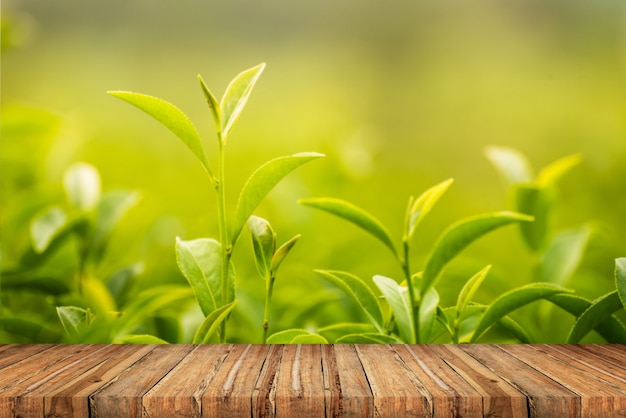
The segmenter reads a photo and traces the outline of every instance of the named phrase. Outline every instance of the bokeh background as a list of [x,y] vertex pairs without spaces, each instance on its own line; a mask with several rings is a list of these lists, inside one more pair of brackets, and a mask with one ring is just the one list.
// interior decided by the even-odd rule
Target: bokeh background
[[[100,275],[106,277],[119,267],[141,261],[143,268],[132,284],[134,289],[184,281],[175,264],[174,238],[217,237],[215,200],[203,170],[178,139],[141,112],[106,94],[107,90],[128,90],[155,95],[176,104],[194,121],[214,158],[212,121],[196,79],[199,73],[219,98],[233,75],[263,61],[268,65],[230,139],[227,150],[228,197],[233,206],[242,183],[257,166],[270,158],[302,151],[324,152],[327,157],[300,168],[270,194],[255,214],[269,219],[282,242],[299,233],[303,236],[281,270],[275,289],[275,330],[292,326],[321,326],[340,319],[358,320],[353,305],[315,275],[313,268],[347,270],[369,280],[375,274],[402,276],[387,249],[352,225],[297,204],[298,197],[332,196],[349,200],[375,214],[399,240],[407,198],[451,176],[456,182],[420,229],[413,258],[416,269],[440,232],[453,221],[478,213],[512,208],[506,185],[484,155],[487,145],[510,146],[525,153],[537,171],[559,157],[580,152],[584,161],[559,182],[559,200],[551,223],[555,232],[590,222],[595,231],[579,270],[568,285],[592,299],[613,289],[614,258],[626,255],[626,5],[620,0],[393,1],[359,0],[328,1],[250,0],[131,0],[79,1],[3,0],[2,5],[2,120],[1,159],[2,263],[7,267],[28,244],[28,222],[42,207],[63,201],[62,172],[72,163],[83,160],[99,168],[104,190],[125,189],[138,191],[142,198],[116,229]],[[488,263],[494,266],[477,299],[484,304],[511,287],[533,281],[536,257],[525,248],[514,226],[495,232],[469,248],[450,267],[439,288],[445,306],[452,304],[465,279]],[[242,298],[233,321],[256,336],[262,312],[263,286],[250,259],[249,237],[244,234],[235,258]],[[28,316],[28,305],[19,314]]]

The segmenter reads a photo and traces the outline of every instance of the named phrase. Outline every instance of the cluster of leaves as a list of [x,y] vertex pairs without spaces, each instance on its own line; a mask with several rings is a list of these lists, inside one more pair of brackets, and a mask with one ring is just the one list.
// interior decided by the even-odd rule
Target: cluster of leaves
[[[371,214],[349,202],[333,198],[301,199],[302,204],[328,212],[357,226],[376,238],[389,249],[404,273],[402,282],[379,274],[372,278],[389,308],[386,312],[375,293],[361,278],[347,272],[318,270],[320,275],[338,287],[359,306],[367,319],[367,323],[341,323],[319,329],[316,333],[303,329],[291,329],[275,334],[269,342],[278,343],[320,342],[351,343],[386,343],[477,342],[495,325],[523,344],[534,342],[526,330],[508,315],[514,311],[535,301],[546,300],[576,317],[567,338],[567,343],[577,343],[593,329],[608,342],[621,343],[626,342],[626,329],[614,314],[624,309],[625,259],[616,259],[615,278],[616,289],[592,302],[563,287],[579,263],[590,235],[590,226],[557,234],[548,245],[549,215],[554,208],[555,182],[581,158],[576,155],[560,159],[546,167],[536,179],[532,178],[529,165],[523,155],[513,149],[489,148],[487,154],[508,180],[515,196],[516,212],[497,212],[467,218],[452,225],[444,231],[432,248],[421,271],[413,273],[409,266],[410,245],[417,227],[452,183],[451,179],[431,187],[416,199],[410,198],[405,218],[400,252],[396,247],[386,227]],[[471,300],[492,267],[487,266],[468,279],[459,293],[455,306],[443,307],[435,286],[441,278],[445,266],[465,247],[488,232],[512,223],[518,223],[524,241],[532,251],[541,253],[538,276],[545,279],[512,289],[498,297],[489,306],[476,303]]]
[[[277,235],[268,221],[253,214],[266,195],[293,170],[323,155],[309,152],[273,158],[256,169],[242,186],[233,213],[227,212],[225,166],[227,140],[265,66],[261,64],[237,74],[218,101],[199,75],[200,86],[215,125],[218,151],[213,164],[193,123],[177,106],[156,97],[132,92],[112,91],[108,93],[144,111],[176,135],[199,161],[216,196],[218,238],[175,239],[175,252],[178,266],[189,285],[155,285],[132,293],[131,288],[142,264],[129,265],[101,278],[99,266],[105,257],[113,228],[138,200],[137,193],[125,191],[102,193],[97,169],[83,162],[67,168],[63,181],[67,204],[43,207],[29,222],[30,243],[13,265],[3,266],[1,274],[0,336],[28,342],[153,343],[178,342],[177,337],[165,338],[155,332],[157,315],[195,300],[204,318],[195,330],[192,343],[228,342],[227,325],[238,300],[236,272],[231,259],[246,226],[250,233],[255,265],[266,286],[262,320],[258,320],[263,343],[383,343],[482,342],[494,328],[519,342],[535,342],[528,330],[511,315],[525,305],[544,300],[542,307],[557,307],[574,317],[565,343],[578,343],[592,330],[611,343],[626,343],[626,329],[618,318],[626,308],[626,258],[615,259],[615,289],[592,301],[565,287],[579,266],[594,229],[589,225],[553,233],[550,218],[555,206],[558,180],[581,161],[577,154],[552,162],[535,177],[527,160],[518,150],[490,146],[486,155],[508,183],[515,210],[481,214],[463,219],[447,227],[435,242],[418,270],[411,263],[412,247],[417,238],[419,227],[454,182],[450,178],[409,199],[402,226],[402,235],[396,239],[374,215],[347,201],[335,198],[311,198],[299,200],[302,205],[330,213],[362,229],[383,244],[402,273],[402,277],[372,276],[373,287],[360,277],[345,271],[315,270],[319,277],[337,288],[359,308],[362,322],[340,322],[314,329],[290,328],[269,335],[273,290],[279,268],[301,236],[297,235],[278,246]],[[492,268],[487,265],[466,279],[452,306],[443,306],[437,287],[446,277],[446,268],[466,247],[493,231],[515,223],[523,241],[536,260],[536,275],[529,284],[509,289],[488,304],[476,303],[475,296]],[[23,316],[17,307],[26,302],[30,306],[45,305],[40,318]],[[64,265],[61,270],[50,267]]]
[[274,158],[257,168],[242,187],[234,214],[227,213],[226,208],[225,150],[228,138],[265,66],[261,64],[240,73],[229,83],[221,100],[217,100],[199,75],[198,79],[215,124],[218,148],[216,171],[212,169],[201,139],[193,123],[179,108],[161,99],[143,94],[121,91],[111,91],[110,94],[131,104],[147,113],[175,134],[197,158],[208,175],[209,182],[215,191],[218,210],[219,239],[201,238],[190,240],[176,239],[176,253],[179,268],[189,283],[205,317],[195,333],[193,343],[224,342],[226,338],[226,324],[230,313],[237,303],[235,295],[235,272],[230,259],[247,222],[252,233],[257,265],[260,273],[267,283],[265,316],[263,322],[263,343],[266,339],[272,290],[277,268],[296,241],[295,237],[276,250],[276,237],[268,222],[252,215],[263,198],[287,175],[298,167],[324,155],[310,152]]
[[[81,161],[72,165],[64,172],[63,183],[66,199],[66,205],[54,205],[42,208],[29,222],[30,242],[15,265],[4,267],[2,272],[3,314],[0,321],[3,333],[25,341],[104,342],[124,342],[133,340],[132,332],[138,325],[147,323],[154,312],[190,297],[188,288],[180,286],[155,287],[129,297],[133,279],[141,272],[142,266],[138,263],[120,268],[105,277],[99,277],[100,266],[110,242],[111,232],[127,211],[137,203],[139,196],[134,192],[119,190],[102,193],[100,177],[96,168]],[[40,306],[40,315],[25,316],[13,307],[25,298],[30,306]],[[50,319],[50,308],[54,309],[57,319]],[[68,268],[55,268],[58,263]]]

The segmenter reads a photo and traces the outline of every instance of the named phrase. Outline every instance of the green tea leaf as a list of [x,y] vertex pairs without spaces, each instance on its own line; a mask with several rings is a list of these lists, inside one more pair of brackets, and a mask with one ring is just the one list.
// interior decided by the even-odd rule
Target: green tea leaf
[[544,168],[537,177],[536,182],[539,187],[548,187],[553,185],[565,174],[575,166],[579,164],[582,160],[581,154],[574,154],[569,156],[564,157],[553,162]]
[[345,272],[337,271],[316,270],[317,273],[341,289],[358,304],[367,316],[370,321],[380,333],[384,331],[384,320],[382,310],[378,300],[370,288],[359,277]]
[[276,273],[279,267],[287,255],[291,250],[301,236],[302,235],[296,235],[278,248],[272,258],[271,263],[271,271]]
[[193,344],[207,344],[210,342],[211,338],[217,331],[222,323],[235,306],[237,302],[236,300],[228,304],[220,307],[206,316],[197,331],[193,339]]
[[437,310],[439,302],[439,296],[437,292],[434,288],[429,288],[422,297],[419,307],[419,328],[418,326],[419,334],[418,343],[428,343],[430,340],[435,321],[437,317]]
[[534,251],[538,251],[542,249],[546,242],[548,236],[549,226],[549,215],[554,203],[554,191],[550,188],[543,188],[533,185],[518,185],[515,189],[517,211],[534,217],[534,222],[520,224],[520,230],[525,241],[529,248]]
[[531,221],[532,217],[512,212],[503,211],[501,212],[490,213],[467,218],[452,225],[442,234],[429,255],[423,273],[423,277],[420,284],[420,293],[424,293],[429,287],[434,286],[438,277],[445,266],[450,261],[462,250],[477,239],[491,231],[515,222],[524,222]]
[[561,232],[554,237],[546,250],[542,253],[538,273],[540,281],[552,283],[559,285],[564,285],[573,274],[578,267],[580,263],[591,236],[593,230],[588,226],[582,226],[582,227]]
[[[574,316],[579,317],[592,305],[592,302],[578,295],[564,293],[549,295],[547,299],[554,304]],[[623,324],[613,316],[608,316],[604,321],[595,326],[595,331],[607,341],[618,341],[621,343],[626,343],[626,331]]]
[[191,121],[182,111],[172,104],[164,100],[151,96],[143,94],[123,91],[108,91],[109,94],[122,100],[144,111],[162,124],[178,137],[192,152],[198,159],[213,180],[213,175],[200,137],[195,127]]
[[305,329],[290,329],[277,332],[268,337],[267,344],[291,344],[294,338],[301,336],[310,335],[309,331]]
[[67,218],[66,215],[60,207],[52,207],[34,219],[30,225],[30,233],[32,245],[36,253],[41,254],[46,250],[55,237],[60,235],[63,230],[68,226]]
[[232,129],[234,124],[238,118],[246,103],[256,82],[265,68],[265,62],[254,67],[244,71],[237,75],[230,83],[227,87],[221,101],[221,129],[223,142],[226,143],[226,138]]
[[617,258],[615,261],[615,279],[617,291],[621,301],[624,307],[626,308],[626,258]]
[[222,134],[221,125],[221,108],[216,98],[213,94],[208,88],[199,74],[198,79],[200,83],[202,90],[212,114],[217,132],[219,137],[221,138],[221,132]]
[[[568,344],[578,344],[582,338],[613,314],[624,308],[617,291],[613,291],[595,300],[578,318],[570,331],[567,341]],[[606,342],[613,343],[624,343],[626,336],[626,331],[621,333],[622,335],[615,335]]]
[[380,290],[392,309],[400,335],[404,343],[411,344],[416,343],[416,337],[414,331],[412,308],[409,301],[408,289],[399,285],[392,279],[379,275],[375,275],[373,280]]
[[484,313],[471,338],[471,342],[475,342],[492,326],[509,313],[521,307],[538,300],[542,299],[546,299],[552,294],[570,292],[569,290],[546,283],[533,283],[528,285],[522,286],[505,293],[497,298],[493,302]]
[[406,241],[410,240],[419,224],[428,214],[441,197],[448,189],[453,182],[453,179],[449,179],[432,187],[427,190],[411,204],[408,212],[407,233],[407,237]]
[[236,210],[234,223],[231,236],[233,245],[237,240],[243,227],[258,205],[267,194],[288,174],[305,163],[324,156],[323,154],[315,153],[299,153],[289,156],[285,156],[276,158],[267,162],[258,168],[249,178],[245,184],[240,194]]
[[162,339],[152,335],[144,334],[137,335],[133,334],[134,335],[129,335],[125,336],[120,339],[115,343],[124,344],[169,344],[168,342]]
[[92,317],[91,313],[87,310],[76,306],[57,306],[56,308],[57,314],[65,331],[69,334],[79,335],[88,326],[91,321]]
[[347,335],[356,334],[378,334],[376,328],[372,324],[366,323],[337,323],[331,325],[325,326],[317,329],[318,334],[322,335],[327,340],[332,343]]
[[461,317],[466,306],[471,300],[482,283],[486,277],[492,265],[488,265],[476,274],[466,282],[458,296],[456,306],[457,318]]
[[85,211],[93,209],[98,203],[100,199],[101,184],[99,174],[96,168],[89,164],[85,163],[75,163],[65,171],[63,181],[66,194],[69,201],[73,206],[81,210]]
[[384,334],[372,333],[362,333],[360,334],[348,334],[342,337],[338,338],[335,342],[337,344],[398,344],[402,342],[393,337]]
[[320,335],[316,334],[309,334],[305,335],[299,335],[295,337],[291,340],[290,344],[328,344],[328,342],[325,338]]
[[[214,239],[202,238],[188,241],[184,241],[177,237],[176,242],[176,250],[177,262],[180,270],[189,283],[205,316],[216,310],[221,304],[222,299],[221,276],[222,263],[220,243]],[[228,300],[232,301],[234,297],[234,275],[230,280]]]
[[396,250],[389,233],[382,223],[371,214],[349,202],[340,199],[332,198],[310,198],[308,199],[300,199],[298,203],[311,207],[323,210],[346,220],[358,226],[380,240],[384,244],[396,255]]
[[264,278],[268,278],[270,274],[272,257],[274,253],[276,244],[276,236],[268,221],[262,218],[254,216],[250,216],[248,220],[248,228],[251,233],[256,265],[260,275]]
[[486,156],[510,185],[532,182],[533,178],[532,168],[524,155],[515,149],[504,147],[497,147],[493,146],[486,149]]
[[506,315],[505,317],[501,318],[497,325],[506,331],[510,335],[516,339],[523,344],[530,344],[534,343],[534,342],[521,325]]

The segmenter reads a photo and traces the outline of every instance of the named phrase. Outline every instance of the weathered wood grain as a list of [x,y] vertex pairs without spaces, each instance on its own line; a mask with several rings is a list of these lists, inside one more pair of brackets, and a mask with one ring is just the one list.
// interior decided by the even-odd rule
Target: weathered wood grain
[[90,416],[96,418],[137,418],[142,416],[142,397],[194,348],[190,345],[159,345],[122,372],[115,378],[89,396]]
[[389,345],[357,345],[357,352],[367,376],[374,398],[375,416],[392,417],[396,416],[415,417],[427,417],[432,416],[432,406],[429,402],[429,396],[428,392],[406,364]]
[[482,395],[427,345],[413,345],[409,346],[399,345],[392,346],[406,365],[415,375],[428,394],[429,400],[433,408],[433,417],[483,417]]
[[327,386],[330,392],[329,407],[326,416],[363,417],[374,417],[374,410],[373,395],[361,361],[353,345],[337,345],[335,346],[325,346],[324,357],[330,359],[334,357],[334,363],[330,360],[324,364],[325,372],[325,379],[329,379]]
[[325,394],[323,378],[321,355],[321,347],[317,345],[286,345],[283,349],[282,359],[276,377],[276,384],[275,403],[276,417],[325,417]]
[[443,360],[448,364],[483,396],[483,416],[511,417],[517,417],[528,416],[527,399],[524,395],[509,384],[500,376],[490,370],[464,351],[458,346],[449,345],[433,346],[430,347],[443,358]]
[[0,418],[105,417],[336,417],[526,417],[626,417],[626,345],[70,345],[0,345]]
[[528,398],[529,415],[539,417],[572,418],[580,416],[580,397],[574,393],[538,371],[528,364],[509,354],[502,348],[491,345],[469,345],[460,347],[486,367],[505,380]]
[[142,397],[143,414],[144,418],[175,417],[201,417],[201,398],[208,384],[214,377],[228,354],[234,346],[228,345],[203,345],[196,347],[175,367]]
[[57,387],[45,387],[49,390],[44,396],[45,417],[86,417],[90,416],[89,403],[89,396],[107,383],[117,378],[121,373],[157,346],[119,345],[112,345],[112,355],[100,352],[93,356],[99,358],[100,362],[74,378],[62,383]]
[[581,416],[586,417],[617,417],[626,415],[626,385],[619,387],[606,378],[606,373],[592,372],[573,357],[561,353],[558,348],[551,349],[550,346],[532,345],[509,345],[504,349],[555,381],[577,394],[581,397]]
[[202,417],[251,416],[252,408],[252,396],[255,389],[270,348],[266,345],[236,345],[227,356],[206,389],[201,399],[201,405]]

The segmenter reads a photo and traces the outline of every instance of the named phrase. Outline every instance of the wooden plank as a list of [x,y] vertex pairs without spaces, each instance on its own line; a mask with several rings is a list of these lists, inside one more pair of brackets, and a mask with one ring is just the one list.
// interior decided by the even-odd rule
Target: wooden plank
[[333,417],[339,416],[352,417],[374,417],[374,409],[373,395],[369,385],[368,380],[354,345],[324,346],[323,355],[324,382],[327,389],[326,404],[326,416]]
[[428,393],[410,369],[389,345],[355,345],[356,349],[367,377],[374,399],[374,415],[384,417],[428,417],[432,415],[432,407],[428,401]]
[[321,356],[321,345],[286,345],[283,349],[282,359],[276,377],[275,405],[276,417],[320,417],[325,415],[325,396]]
[[157,345],[156,347],[128,368],[119,374],[117,378],[109,382],[89,397],[91,418],[141,417],[142,413],[141,397],[147,392],[173,368],[193,349],[193,345]]
[[394,345],[392,347],[406,365],[415,375],[428,393],[429,401],[433,406],[433,417],[483,417],[482,395],[467,382],[432,350],[427,345]]
[[451,345],[431,345],[430,348],[440,355],[443,360],[448,364],[483,396],[483,416],[511,417],[517,417],[528,416],[527,400],[525,396],[510,385],[503,379],[484,366],[457,346]]
[[36,344],[30,345],[24,344],[4,345],[1,353],[0,351],[0,369],[38,353],[53,347],[53,344]]
[[626,398],[625,393],[626,389],[622,390],[606,380],[590,372],[572,357],[560,354],[558,350],[554,351],[540,345],[508,345],[503,349],[551,378],[581,396],[581,415],[587,417],[610,417],[626,415]]
[[269,417],[275,415],[275,378],[282,359],[283,349],[283,345],[271,345],[252,393],[252,417]]
[[623,369],[626,369],[626,345],[592,344],[584,345],[585,350],[589,353],[601,358]]
[[68,359],[75,355],[82,353],[90,353],[98,348],[92,345],[58,345],[46,350],[42,351],[22,359],[2,369],[2,378],[0,382],[0,406],[3,402],[9,402],[10,391],[33,378],[37,376],[44,378],[49,375],[54,373],[65,366]]
[[13,398],[13,416],[18,417],[38,416],[43,417],[45,412],[44,398],[52,389],[83,373],[90,368],[112,354],[114,347],[107,345],[102,345],[98,346],[92,346],[90,351],[85,350],[64,360],[58,364],[61,368],[51,373],[46,371],[34,375],[30,378],[13,387],[2,395]]
[[578,367],[589,372],[599,377],[604,380],[609,384],[619,389],[626,389],[626,363],[617,365],[610,361],[606,361],[602,357],[596,356],[585,346],[577,345],[551,345],[542,347],[567,361],[572,361],[576,363]]
[[201,406],[202,417],[222,417],[251,416],[252,410],[252,396],[255,390],[258,390],[257,384],[270,347],[269,345],[236,345],[229,353],[205,391],[201,399]]
[[580,396],[574,393],[515,357],[507,353],[506,350],[492,345],[480,345],[463,345],[459,348],[468,353],[486,367],[502,378],[526,396],[529,400],[528,404],[530,416],[547,417],[580,417]]
[[201,345],[195,347],[185,358],[151,389],[142,397],[143,413],[143,418],[156,417],[201,417],[201,397],[209,383],[214,377],[228,354],[232,349],[233,345]]
[[128,345],[111,345],[111,353],[96,352],[93,356],[94,361],[99,361],[92,367],[88,368],[81,374],[49,390],[44,396],[44,406],[46,417],[89,417],[89,395],[112,380],[117,378],[118,374],[150,352],[156,346]]

